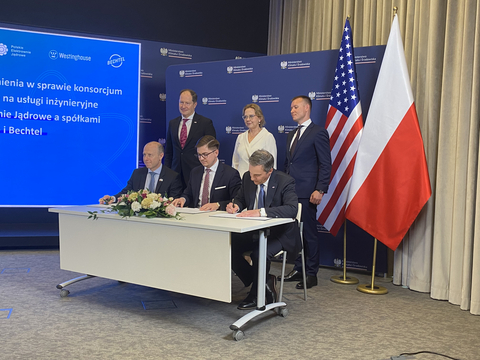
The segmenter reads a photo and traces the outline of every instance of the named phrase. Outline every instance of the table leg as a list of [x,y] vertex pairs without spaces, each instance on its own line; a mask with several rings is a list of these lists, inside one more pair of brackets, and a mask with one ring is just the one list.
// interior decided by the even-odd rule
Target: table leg
[[[257,301],[257,309],[250,312],[243,316],[230,326],[230,329],[234,331],[234,336],[235,340],[239,340],[243,339],[243,333],[240,328],[254,318],[270,310],[273,310],[277,308],[286,308],[286,302],[278,302],[266,305],[265,304],[266,278],[266,261],[267,239],[265,236],[265,228],[259,231],[259,259]],[[280,309],[279,314],[285,317],[289,312],[284,309]]]

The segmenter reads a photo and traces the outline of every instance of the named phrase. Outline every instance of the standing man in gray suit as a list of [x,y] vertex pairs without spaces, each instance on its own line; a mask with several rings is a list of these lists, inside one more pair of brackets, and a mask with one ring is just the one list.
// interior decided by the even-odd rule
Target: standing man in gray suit
[[197,155],[196,144],[199,139],[206,135],[210,135],[216,138],[216,132],[212,120],[196,113],[195,109],[197,105],[197,94],[192,89],[185,89],[180,92],[179,105],[180,116],[170,121],[168,126],[165,151],[165,158],[164,162],[166,166],[179,173],[182,181],[183,189],[187,186],[191,170],[200,165]]

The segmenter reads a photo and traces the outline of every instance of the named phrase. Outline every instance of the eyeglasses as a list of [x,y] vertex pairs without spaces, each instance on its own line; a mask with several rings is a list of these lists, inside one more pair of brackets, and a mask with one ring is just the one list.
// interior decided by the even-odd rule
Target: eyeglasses
[[196,156],[199,158],[206,158],[211,154],[217,150],[213,150],[213,151],[206,153],[198,154],[197,152]]
[[241,117],[245,120],[249,119],[253,119],[256,115],[244,115]]

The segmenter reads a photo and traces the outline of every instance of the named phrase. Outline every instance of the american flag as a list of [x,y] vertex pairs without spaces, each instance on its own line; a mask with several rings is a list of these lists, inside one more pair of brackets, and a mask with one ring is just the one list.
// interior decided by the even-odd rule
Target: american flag
[[363,122],[361,106],[358,90],[352,41],[351,27],[347,18],[344,28],[332,90],[325,125],[330,137],[330,145],[332,164],[331,177],[328,194],[324,194],[321,202],[317,209],[318,221],[335,236],[345,220],[345,208],[359,142],[363,131]]

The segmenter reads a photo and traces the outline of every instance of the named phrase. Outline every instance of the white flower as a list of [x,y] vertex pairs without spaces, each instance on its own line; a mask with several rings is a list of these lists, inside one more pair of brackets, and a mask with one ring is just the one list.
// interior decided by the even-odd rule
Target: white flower
[[125,206],[126,204],[126,203],[122,201],[123,202],[121,202],[117,205],[121,206]]
[[134,201],[131,205],[132,210],[135,212],[139,212],[141,209],[141,205],[138,201]]
[[160,203],[156,201],[153,201],[150,205],[150,209],[155,209],[159,207],[160,205]]

